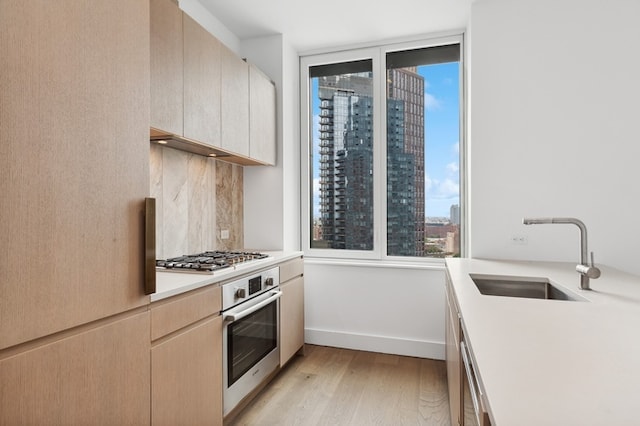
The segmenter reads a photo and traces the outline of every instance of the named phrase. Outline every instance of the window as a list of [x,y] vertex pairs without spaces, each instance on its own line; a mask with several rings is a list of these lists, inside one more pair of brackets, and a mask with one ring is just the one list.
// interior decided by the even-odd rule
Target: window
[[308,193],[304,214],[309,226],[305,240],[308,254],[333,257],[372,258],[397,257],[420,258],[440,258],[460,255],[461,247],[461,174],[462,112],[461,39],[456,38],[401,46],[388,46],[304,57],[301,61],[302,105],[307,105],[302,114],[302,125],[306,130]]

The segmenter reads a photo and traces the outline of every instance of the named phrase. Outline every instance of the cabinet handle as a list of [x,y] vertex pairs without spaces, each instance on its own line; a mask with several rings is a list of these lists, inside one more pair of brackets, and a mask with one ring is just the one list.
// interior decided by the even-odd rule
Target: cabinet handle
[[145,231],[144,238],[144,293],[147,295],[152,294],[156,292],[156,202],[155,198],[145,197],[144,226]]
[[460,344],[464,367],[467,378],[468,384],[469,382],[470,393],[475,414],[478,420],[478,424],[482,424],[481,421],[481,410],[480,405],[478,400],[479,388],[474,377],[471,372],[472,368],[469,357],[467,351],[467,346],[463,340]]
[[282,294],[282,291],[276,290],[269,292],[270,296],[256,304],[252,305],[248,308],[239,312],[235,312],[231,311],[223,314],[223,320],[229,322],[233,322],[243,318],[267,305],[280,298]]

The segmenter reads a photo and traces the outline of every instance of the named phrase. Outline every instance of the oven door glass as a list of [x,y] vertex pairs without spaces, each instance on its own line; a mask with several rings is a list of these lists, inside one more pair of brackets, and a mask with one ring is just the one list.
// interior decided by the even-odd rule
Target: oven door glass
[[277,347],[277,301],[274,302],[243,318],[228,325],[227,334],[227,374],[228,380],[227,387],[230,387],[249,370],[268,354]]

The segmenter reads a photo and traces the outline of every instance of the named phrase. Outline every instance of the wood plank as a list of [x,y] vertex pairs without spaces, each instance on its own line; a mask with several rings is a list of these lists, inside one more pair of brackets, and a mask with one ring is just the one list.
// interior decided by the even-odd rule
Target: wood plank
[[236,417],[225,424],[230,425],[266,424],[319,425],[345,425],[368,424],[391,425],[407,424],[414,425],[450,425],[445,363],[441,361],[310,345],[306,345],[304,357],[295,357],[265,389]]

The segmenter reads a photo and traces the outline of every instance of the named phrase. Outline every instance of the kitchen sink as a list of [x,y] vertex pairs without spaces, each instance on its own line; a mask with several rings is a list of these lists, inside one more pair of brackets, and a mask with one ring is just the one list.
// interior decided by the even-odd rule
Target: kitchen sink
[[551,283],[545,278],[529,278],[487,275],[469,274],[481,294],[486,295],[540,299],[572,301],[587,301],[584,298],[561,289]]

